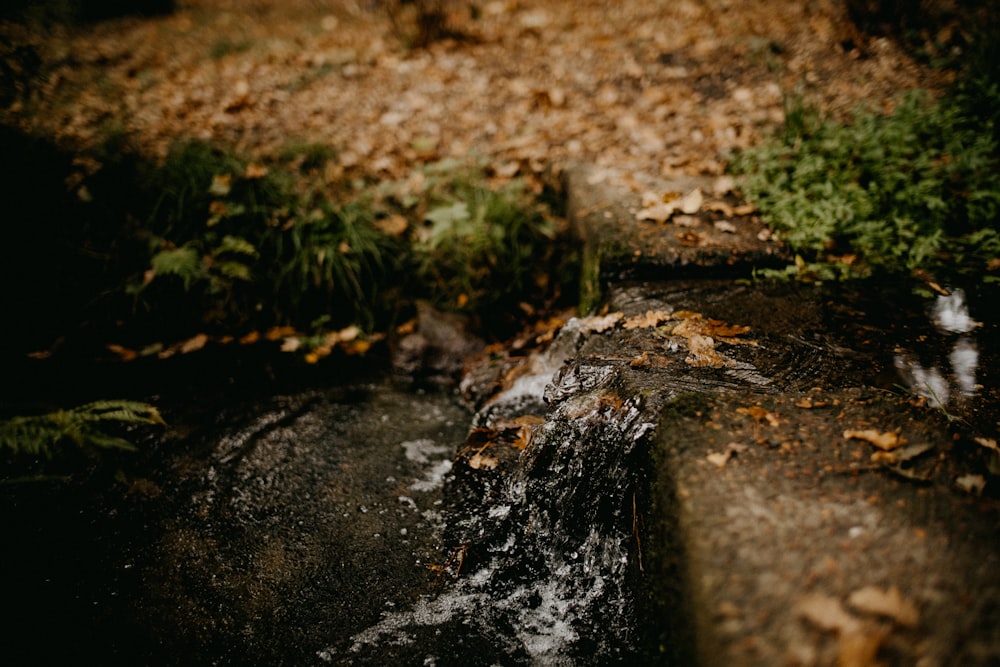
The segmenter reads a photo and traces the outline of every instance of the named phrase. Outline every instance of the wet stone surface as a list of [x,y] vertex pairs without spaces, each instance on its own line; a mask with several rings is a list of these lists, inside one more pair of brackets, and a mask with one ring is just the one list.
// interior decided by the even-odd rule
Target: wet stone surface
[[[213,422],[168,432],[151,467],[130,480],[131,488],[124,498],[111,492],[94,501],[85,489],[45,487],[46,493],[11,487],[3,489],[5,533],[18,544],[4,574],[8,603],[24,612],[9,630],[5,661],[9,664],[56,664],[66,661],[149,665],[238,664],[298,665],[348,662],[331,658],[331,648],[351,656],[351,635],[378,621],[382,613],[411,605],[421,592],[435,587],[440,579],[429,567],[440,560],[443,485],[456,447],[467,431],[468,414],[449,394],[419,393],[379,383],[281,396],[223,409]],[[404,662],[421,665],[429,649],[421,645],[403,651]],[[60,642],[48,641],[47,623],[60,628]],[[31,512],[33,526],[20,520]]]

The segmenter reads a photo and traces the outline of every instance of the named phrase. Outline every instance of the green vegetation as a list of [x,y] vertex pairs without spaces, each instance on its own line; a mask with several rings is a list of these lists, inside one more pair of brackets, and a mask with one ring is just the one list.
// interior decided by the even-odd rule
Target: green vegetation
[[[339,342],[356,353],[368,349],[366,337],[375,338],[414,316],[417,301],[430,301],[440,309],[464,312],[486,335],[507,336],[528,317],[561,297],[561,278],[572,280],[572,254],[561,240],[559,218],[520,180],[493,183],[481,163],[452,161],[428,165],[401,182],[378,183],[336,176],[335,150],[312,144],[294,144],[275,158],[251,161],[201,141],[178,144],[161,163],[152,163],[131,149],[124,134],[110,133],[101,152],[87,157],[85,170],[51,145],[7,130],[14,156],[25,168],[0,185],[9,204],[11,243],[3,253],[0,277],[19,288],[1,293],[8,323],[0,354],[20,365],[27,351],[73,363],[82,357],[107,356],[108,350],[124,359],[198,349],[208,340],[282,340],[292,334],[300,344],[290,348],[314,363]],[[0,425],[0,447],[15,457],[48,456],[60,444],[72,443],[91,452],[126,445],[102,430],[109,423],[159,419],[150,406],[106,402],[36,417],[17,417]]]
[[407,291],[407,297],[428,300],[445,310],[462,310],[475,315],[485,329],[503,329],[519,319],[523,302],[539,305],[559,296],[562,283],[573,281],[573,258],[564,244],[558,243],[560,228],[550,209],[527,190],[524,182],[517,180],[491,186],[485,177],[485,166],[447,161],[430,165],[408,182],[391,184],[383,190],[383,205],[396,214],[417,222],[407,232],[409,253],[405,271],[416,279]]
[[[1,476],[8,482],[37,479],[40,471],[46,471],[55,458],[70,458],[77,453],[92,459],[109,450],[135,451],[134,444],[118,433],[124,429],[137,426],[164,425],[164,421],[155,407],[140,402],[124,400],[105,400],[90,403],[73,408],[37,415],[14,417],[0,422],[0,458],[4,463]],[[23,475],[13,478],[11,473]]]
[[[758,205],[764,219],[799,257],[783,274],[803,279],[826,280],[910,273],[946,277],[971,276],[991,283],[1000,280],[1000,236],[996,225],[1000,208],[1000,84],[994,65],[974,66],[950,94],[936,101],[921,91],[908,93],[888,116],[865,110],[857,111],[851,124],[843,125],[821,119],[818,114],[796,102],[788,108],[783,132],[761,145],[733,157],[731,168],[741,176],[745,194]],[[975,62],[995,63],[987,53]],[[773,277],[783,272],[763,271],[762,276]]]
[[[40,168],[9,184],[17,251],[6,268],[25,288],[11,297],[8,312],[37,329],[18,343],[20,350],[44,348],[57,337],[85,330],[93,344],[143,349],[152,344],[184,340],[196,334],[236,337],[281,326],[316,335],[354,325],[369,333],[386,330],[412,316],[415,300],[429,300],[441,309],[462,311],[499,336],[507,334],[526,314],[562,295],[560,275],[570,279],[572,255],[559,240],[557,217],[522,181],[491,183],[483,164],[453,161],[428,165],[401,182],[385,184],[334,177],[335,152],[328,147],[304,143],[293,144],[276,157],[253,162],[201,141],[177,144],[162,163],[151,163],[129,148],[126,137],[111,133],[89,174],[74,172],[70,161],[28,139],[21,142]],[[50,182],[51,200],[39,203],[30,194],[40,173]],[[36,321],[26,314],[42,299],[52,304],[52,321]],[[66,180],[74,184],[70,192],[57,195]]]

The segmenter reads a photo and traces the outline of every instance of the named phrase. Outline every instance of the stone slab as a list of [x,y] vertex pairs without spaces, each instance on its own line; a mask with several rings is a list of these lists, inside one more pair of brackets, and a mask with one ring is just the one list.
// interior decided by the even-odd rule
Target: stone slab
[[[581,239],[584,249],[583,301],[585,308],[598,303],[602,284],[625,279],[664,279],[702,275],[721,276],[749,276],[755,268],[779,266],[787,259],[786,251],[754,213],[747,210],[737,214],[742,203],[735,194],[720,187],[717,181],[707,177],[687,177],[670,180],[648,179],[640,181],[614,170],[579,164],[568,167],[564,175],[567,194],[567,211],[574,233]],[[676,213],[664,222],[641,218],[645,199],[655,197],[660,202],[684,196],[696,189],[703,193],[702,204],[693,214]]]

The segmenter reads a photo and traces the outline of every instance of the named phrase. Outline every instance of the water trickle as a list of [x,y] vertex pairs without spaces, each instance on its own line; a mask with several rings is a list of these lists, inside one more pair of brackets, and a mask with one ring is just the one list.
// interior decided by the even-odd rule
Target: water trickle
[[894,357],[894,365],[901,379],[911,391],[925,398],[933,406],[944,409],[958,398],[967,398],[975,395],[978,388],[976,377],[979,364],[979,351],[975,339],[969,335],[979,324],[971,316],[963,290],[957,289],[949,294],[937,296],[930,313],[930,319],[941,338],[950,342],[950,351],[947,355],[947,364],[942,361],[925,365],[912,353],[900,350]]
[[455,488],[470,490],[449,512],[448,540],[457,546],[448,568],[454,578],[433,594],[422,595],[410,609],[385,612],[379,622],[352,637],[348,646],[331,647],[322,653],[329,662],[367,662],[397,646],[426,645],[434,660],[460,660],[464,646],[477,645],[477,655],[496,655],[505,664],[579,665],[623,662],[640,652],[631,579],[638,571],[638,546],[633,532],[635,500],[652,425],[639,397],[618,401],[604,400],[600,394],[619,378],[613,366],[566,361],[580,343],[579,325],[571,323],[534,370],[535,377],[523,376],[516,389],[498,397],[475,420],[479,424],[545,400],[549,413],[512,470],[497,485],[483,486],[474,479],[481,471],[458,468]]

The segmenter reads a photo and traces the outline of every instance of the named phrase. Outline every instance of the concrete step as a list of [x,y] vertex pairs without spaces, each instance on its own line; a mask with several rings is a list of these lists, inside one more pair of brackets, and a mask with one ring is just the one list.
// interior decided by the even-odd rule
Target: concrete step
[[643,220],[643,207],[658,206],[647,191],[664,201],[699,190],[733,208],[740,202],[707,179],[637,183],[619,174],[578,165],[566,173],[571,224],[584,243],[587,262],[585,293],[591,309],[603,308],[604,323],[592,327],[573,364],[614,364],[621,379],[613,388],[623,397],[642,395],[659,424],[653,450],[652,505],[642,559],[648,587],[648,614],[661,618],[659,642],[665,658],[705,665],[1000,665],[1000,508],[995,487],[996,392],[989,389],[984,403],[968,397],[960,407],[979,418],[975,425],[885,382],[893,361],[825,329],[827,303],[804,294],[772,297],[762,290],[708,278],[749,276],[755,266],[772,265],[788,257],[751,212],[726,217],[724,205],[662,220]]

